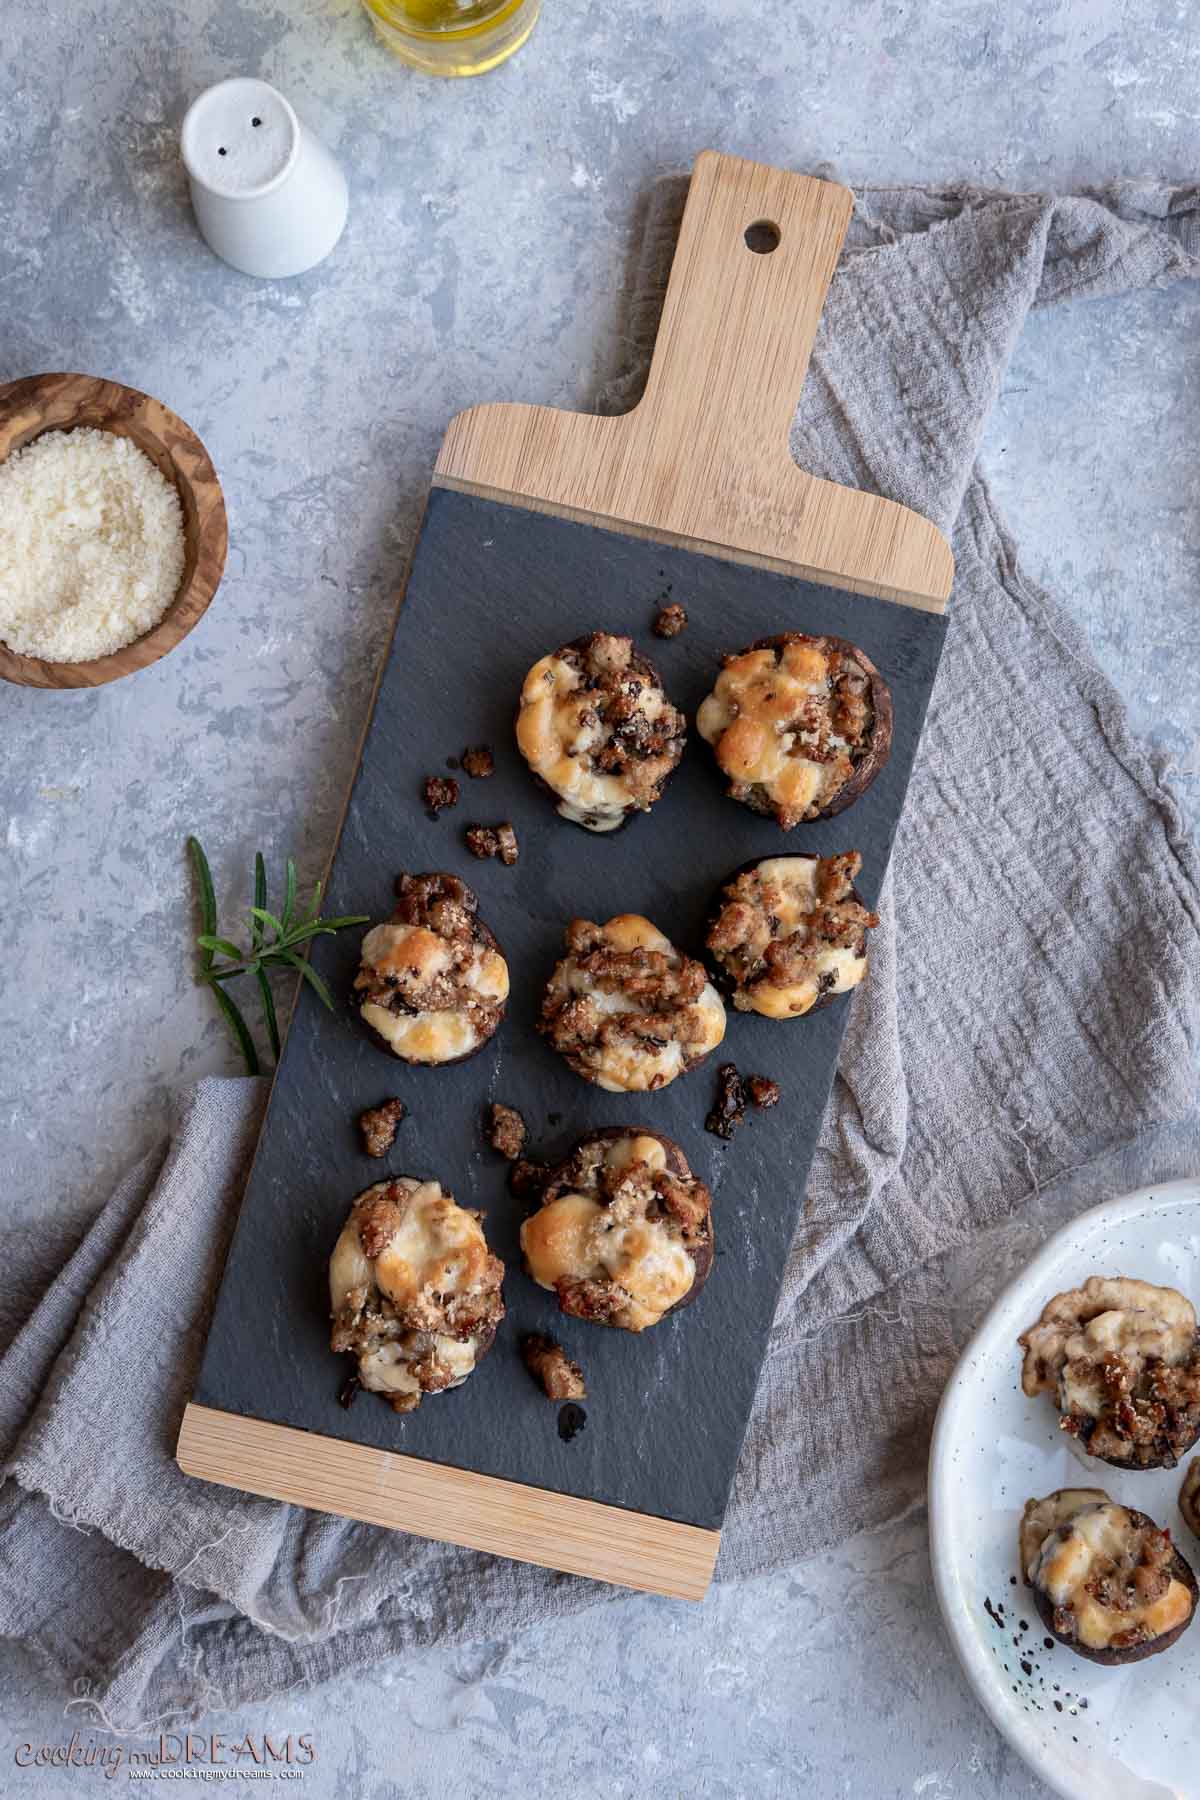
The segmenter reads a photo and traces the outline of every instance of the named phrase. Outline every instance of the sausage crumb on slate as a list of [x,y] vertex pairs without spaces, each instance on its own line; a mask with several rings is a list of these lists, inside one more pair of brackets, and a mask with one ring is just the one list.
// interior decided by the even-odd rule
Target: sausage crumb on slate
[[740,1077],[734,1063],[725,1063],[718,1067],[716,1102],[704,1121],[706,1130],[729,1141],[744,1120],[746,1099]]
[[681,604],[673,603],[664,606],[658,613],[653,626],[654,634],[661,638],[668,639],[679,635],[688,625],[688,616],[686,610]]
[[782,1095],[778,1082],[761,1075],[741,1076],[733,1063],[726,1063],[719,1066],[716,1102],[705,1120],[705,1129],[729,1141],[744,1121],[747,1103],[762,1110],[776,1105]]
[[494,771],[494,757],[492,749],[486,745],[465,748],[461,756],[461,767],[469,777],[479,779],[490,777]]
[[458,782],[451,776],[430,776],[425,779],[423,786],[424,798],[431,817],[436,818],[441,811],[454,806],[458,803],[460,790]]
[[494,827],[475,824],[468,827],[465,834],[467,846],[470,852],[479,859],[498,858],[508,867],[518,862],[519,848],[514,828],[508,821]]
[[360,1114],[357,1121],[362,1135],[365,1154],[374,1157],[382,1157],[392,1148],[399,1125],[407,1112],[404,1103],[396,1097]]
[[521,1340],[521,1354],[526,1367],[551,1401],[578,1400],[588,1396],[581,1368],[553,1339],[537,1334],[528,1334]]
[[752,1075],[744,1080],[743,1085],[754,1106],[761,1109],[771,1107],[778,1103],[781,1093],[779,1084],[773,1080],[759,1075]]
[[519,1110],[497,1101],[487,1107],[484,1122],[484,1134],[490,1146],[513,1163],[520,1159],[527,1135],[527,1127]]
[[545,1185],[550,1172],[548,1165],[522,1158],[513,1162],[509,1170],[508,1183],[511,1191],[516,1197],[521,1198],[541,1190]]

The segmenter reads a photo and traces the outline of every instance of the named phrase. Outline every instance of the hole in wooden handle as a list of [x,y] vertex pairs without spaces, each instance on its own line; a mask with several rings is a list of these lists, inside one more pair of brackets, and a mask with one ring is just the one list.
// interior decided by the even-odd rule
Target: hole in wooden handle
[[769,254],[777,248],[781,240],[780,228],[772,221],[761,219],[749,225],[744,232],[744,240],[748,248],[756,254]]

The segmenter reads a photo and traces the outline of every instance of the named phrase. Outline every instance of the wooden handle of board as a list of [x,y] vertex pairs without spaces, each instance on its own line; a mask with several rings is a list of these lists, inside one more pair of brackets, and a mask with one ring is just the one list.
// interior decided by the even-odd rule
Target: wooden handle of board
[[434,483],[637,534],[941,612],[953,581],[953,560],[947,541],[930,521],[891,499],[841,486],[799,469],[789,454],[788,433],[853,202],[843,186],[706,151],[696,160],[647,386],[639,405],[619,418],[574,414],[539,406],[491,404],[471,408],[451,421],[438,461]]
[[650,371],[637,419],[640,448],[669,483],[747,488],[791,476],[788,434],[807,370],[824,302],[853,208],[852,192],[836,184],[708,152],[697,158],[672,267]]

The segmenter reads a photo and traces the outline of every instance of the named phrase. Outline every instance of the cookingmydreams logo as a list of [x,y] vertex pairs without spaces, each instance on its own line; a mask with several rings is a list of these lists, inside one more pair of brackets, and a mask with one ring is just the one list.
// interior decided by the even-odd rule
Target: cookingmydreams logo
[[308,1732],[283,1736],[248,1733],[238,1740],[219,1736],[161,1734],[153,1745],[127,1744],[115,1739],[84,1741],[76,1731],[68,1742],[52,1745],[18,1744],[13,1759],[20,1769],[92,1769],[111,1780],[124,1768],[130,1780],[195,1780],[199,1781],[301,1779],[306,1767],[319,1759],[314,1737]]

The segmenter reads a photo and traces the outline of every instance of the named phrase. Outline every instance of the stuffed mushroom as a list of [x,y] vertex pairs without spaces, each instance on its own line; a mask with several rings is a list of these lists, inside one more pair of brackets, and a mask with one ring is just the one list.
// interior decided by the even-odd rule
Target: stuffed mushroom
[[1019,1531],[1019,1552],[1022,1572],[1042,1621],[1057,1640],[1092,1662],[1111,1665],[1136,1662],[1169,1648],[1193,1621],[1198,1587],[1193,1571],[1171,1541],[1170,1534],[1142,1512],[1116,1504],[1100,1489],[1066,1489],[1026,1503]]
[[1025,1395],[1051,1394],[1060,1413],[1060,1428],[1075,1437],[1092,1457],[1132,1471],[1174,1467],[1200,1436],[1200,1349],[1196,1313],[1189,1300],[1174,1290],[1129,1278],[1092,1276],[1080,1287],[1053,1296],[1039,1318],[1017,1341],[1023,1350],[1022,1385]]
[[1200,1457],[1192,1459],[1185,1473],[1178,1499],[1179,1508],[1186,1524],[1195,1536],[1200,1537]]
[[592,1132],[551,1175],[542,1192],[539,1207],[521,1227],[521,1244],[527,1272],[538,1285],[555,1293],[562,1313],[635,1332],[648,1329],[668,1313],[695,1300],[709,1274],[713,1258],[711,1197],[706,1185],[693,1174],[681,1149],[666,1136],[637,1127],[613,1127]]
[[857,851],[828,857],[807,853],[778,856],[747,864],[725,882],[715,902],[705,944],[718,986],[738,1011],[751,1011],[775,1020],[798,1017],[829,1004],[835,997],[856,987],[867,973],[866,932],[878,924],[878,914],[866,908],[853,885],[862,863]]
[[332,1253],[329,1272],[333,1324],[331,1349],[356,1356],[360,1386],[386,1397],[399,1414],[415,1411],[424,1396],[461,1385],[489,1350],[505,1311],[502,1297],[503,1263],[489,1251],[477,1212],[461,1208],[437,1181],[403,1177],[375,1184],[357,1197]]
[[646,919],[638,915],[621,915],[601,925],[582,919],[572,920],[565,933],[567,955],[556,964],[543,997],[539,1029],[575,1072],[607,1091],[657,1091],[694,1067],[724,1039],[726,1010],[701,963],[684,955]]
[[478,899],[465,883],[450,874],[401,875],[396,883],[398,902],[392,918],[366,933],[353,989],[360,1016],[377,1043],[412,1065],[442,1065],[462,1061],[482,1048],[497,1029],[504,1014],[509,990],[508,967],[492,932],[477,915]]
[[785,831],[804,821],[835,816],[862,794],[886,764],[892,744],[892,700],[885,680],[865,653],[842,638],[789,632],[755,642],[745,649],[725,656],[714,689],[698,709],[697,726],[729,782],[728,793],[755,811],[773,817]]
[[630,637],[595,631],[540,659],[528,672],[522,690],[515,734],[522,756],[542,784],[557,798],[559,815],[594,832],[609,832],[623,823],[633,812],[649,812],[682,757],[686,736],[686,719],[669,701],[654,666],[637,651]]

